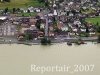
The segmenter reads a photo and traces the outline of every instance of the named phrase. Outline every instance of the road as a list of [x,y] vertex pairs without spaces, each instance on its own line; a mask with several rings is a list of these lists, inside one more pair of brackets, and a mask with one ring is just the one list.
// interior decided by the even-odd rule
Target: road
[[65,42],[69,41],[78,40],[80,39],[84,41],[94,41],[98,39],[98,37],[80,37],[82,38],[75,37],[71,37],[65,36],[67,37],[63,36],[65,37],[61,36],[57,36],[55,39],[57,42],[57,40],[60,41]]

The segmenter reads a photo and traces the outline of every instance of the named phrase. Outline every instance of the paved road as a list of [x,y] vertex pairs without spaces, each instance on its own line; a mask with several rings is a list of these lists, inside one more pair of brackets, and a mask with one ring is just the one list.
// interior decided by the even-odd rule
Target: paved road
[[93,41],[98,39],[98,37],[83,37],[79,38],[75,37],[71,37],[65,36],[67,37],[62,37],[58,36],[58,38],[57,36],[55,40],[61,41],[65,41],[63,42],[68,41],[79,40],[80,39],[84,41]]

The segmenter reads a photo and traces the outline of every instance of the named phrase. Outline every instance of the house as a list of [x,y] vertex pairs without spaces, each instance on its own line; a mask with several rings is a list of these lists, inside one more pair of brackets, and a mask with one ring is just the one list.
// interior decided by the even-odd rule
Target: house
[[82,31],[80,32],[86,32],[86,29],[82,29],[83,28],[79,29]]
[[42,23],[40,26],[40,29],[44,29],[45,28],[45,24]]
[[34,12],[34,8],[32,6],[27,9],[31,12]]
[[79,30],[76,28],[71,29],[74,31],[72,32],[77,32]]
[[97,34],[94,32],[90,32],[90,34],[89,32],[90,36],[95,36]]
[[42,11],[38,8],[35,8],[35,12],[39,12],[38,13]]
[[68,31],[68,27],[64,26],[60,29],[63,31]]
[[54,11],[53,15],[56,16],[57,16],[57,10],[54,10]]
[[33,18],[30,18],[29,21],[30,25],[35,25],[37,20]]
[[52,37],[54,37],[55,33],[54,35],[54,32],[49,32],[49,36]]
[[0,20],[4,21],[5,20],[8,18],[5,16],[0,16]]
[[31,25],[30,28],[30,30],[38,30],[36,26],[35,25]]
[[57,25],[58,29],[61,29],[63,25],[63,24],[60,20]]
[[24,40],[25,35],[23,34],[19,34],[17,37],[18,41],[24,41],[25,39]]
[[23,23],[22,22],[21,27],[27,27],[25,28],[29,27],[29,24],[25,24]]
[[6,21],[7,19],[8,18],[4,16],[0,16],[0,24]]

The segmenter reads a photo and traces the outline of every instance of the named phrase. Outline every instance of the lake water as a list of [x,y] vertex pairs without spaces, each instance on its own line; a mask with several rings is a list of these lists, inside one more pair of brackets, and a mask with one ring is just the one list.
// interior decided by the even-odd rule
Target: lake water
[[[71,46],[67,46],[66,43],[62,43],[64,44],[56,44],[49,46],[33,45],[34,46],[20,45],[16,44],[10,45],[0,45],[0,75],[100,75],[100,46],[99,44],[95,44],[89,43],[85,45],[81,45],[79,46],[75,45]],[[41,74],[40,70],[39,72],[31,72],[31,64],[34,64],[38,66],[50,66],[54,65],[52,66],[58,65],[62,66],[63,65],[70,65],[72,67],[70,71],[66,72],[55,72],[57,71],[51,72],[46,72],[42,74]],[[80,65],[81,65],[85,66],[86,64],[90,66],[90,65],[94,65],[94,68],[92,72],[91,71],[85,72],[87,71],[79,72],[81,71],[77,72],[71,72],[74,70],[72,70],[74,65],[77,65],[75,64]],[[91,70],[91,67],[90,68]]]

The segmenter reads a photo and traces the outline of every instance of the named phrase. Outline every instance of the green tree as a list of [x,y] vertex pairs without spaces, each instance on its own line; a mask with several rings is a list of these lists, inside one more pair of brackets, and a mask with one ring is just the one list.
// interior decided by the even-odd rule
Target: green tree
[[45,0],[36,0],[39,2],[45,2]]
[[4,13],[6,14],[8,12],[8,8],[9,7],[5,8]]
[[46,45],[51,44],[51,40],[44,37],[44,38],[41,39],[41,43],[42,45]]
[[99,24],[97,21],[96,25],[98,26]]
[[48,7],[49,7],[49,2],[47,2],[49,1],[45,2],[45,6]]
[[16,11],[16,8],[13,8],[13,15]]
[[27,10],[27,13],[30,13],[30,10]]
[[96,29],[97,32],[100,33],[100,27],[99,25]]
[[100,43],[100,35],[98,35],[98,43]]
[[10,2],[10,0],[9,0],[5,0],[3,1]]
[[40,29],[41,21],[41,19],[39,19],[38,21],[37,19],[36,26],[39,30]]
[[33,38],[32,34],[26,33],[25,36],[25,40],[32,40]]

